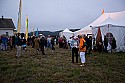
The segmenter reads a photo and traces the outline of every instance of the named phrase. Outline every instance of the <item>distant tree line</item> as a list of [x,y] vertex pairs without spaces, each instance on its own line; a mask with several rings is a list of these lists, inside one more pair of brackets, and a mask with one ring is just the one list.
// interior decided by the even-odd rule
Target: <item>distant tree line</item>
[[[58,31],[53,31],[55,32],[47,31],[38,31],[38,35],[39,34],[42,34],[47,37],[48,35],[55,36],[59,36],[59,33],[63,31],[64,30],[60,30]],[[74,32],[78,30],[81,30],[79,29],[70,29],[70,31]],[[33,32],[31,32],[27,35],[32,36],[33,34]],[[34,31],[34,36],[37,32],[37,31]]]

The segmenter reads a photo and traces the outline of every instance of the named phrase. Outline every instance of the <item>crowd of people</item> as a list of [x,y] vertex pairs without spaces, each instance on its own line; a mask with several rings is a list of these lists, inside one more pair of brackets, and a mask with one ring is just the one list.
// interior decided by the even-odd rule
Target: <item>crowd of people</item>
[[76,55],[76,63],[78,63],[78,58],[80,55],[81,65],[79,66],[84,66],[85,60],[85,56],[86,54],[93,55],[92,52],[92,51],[97,52],[95,51],[102,52],[108,52],[110,49],[110,51],[115,50],[116,46],[116,41],[114,37],[107,38],[106,34],[105,36],[104,34],[104,38],[102,41],[102,37],[98,38],[100,39],[98,40],[94,38],[91,37],[93,36],[88,36],[90,37],[83,35],[79,35],[74,37],[70,37],[69,41],[68,39],[68,44],[72,50],[72,63],[74,63],[74,58]]
[[24,50],[26,50],[26,40],[23,36],[21,39],[20,34],[17,34],[13,36],[1,35],[0,38],[0,51],[5,51],[9,50],[8,48],[10,47],[10,51],[11,50],[15,48],[17,48],[17,56],[16,54],[17,57],[21,55],[20,51],[21,53],[21,48]]
[[[104,41],[103,43],[100,39],[100,41],[95,43],[94,39],[93,42],[92,41],[92,37],[90,35],[89,38],[87,36],[83,35],[73,36],[71,37],[67,40],[65,36],[59,37],[55,36],[57,37],[53,37],[49,35],[48,36],[48,37],[43,36],[45,35],[40,36],[36,36],[28,37],[27,41],[24,36],[20,36],[22,35],[18,33],[19,34],[13,35],[15,36],[11,36],[1,35],[0,38],[0,51],[7,51],[9,46],[11,50],[14,48],[18,49],[17,50],[16,58],[17,57],[18,59],[21,55],[21,50],[25,51],[27,50],[26,48],[27,46],[31,46],[35,49],[37,54],[40,54],[41,51],[43,55],[45,55],[45,51],[44,53],[45,48],[48,48],[52,50],[55,50],[55,45],[59,45],[59,48],[66,49],[71,49],[72,53],[72,63],[74,63],[74,59],[76,55],[76,63],[78,63],[78,60],[80,56],[81,65],[79,66],[84,66],[85,60],[85,56],[88,52],[88,54],[93,54],[91,53],[92,49],[92,43],[93,43],[93,50],[96,51],[98,50],[99,52],[103,51],[107,52],[108,42],[108,40],[105,35],[104,40]],[[116,48],[116,41],[114,40],[115,43],[112,42],[112,47],[113,49]],[[95,45],[96,43],[96,47]]]
[[28,37],[27,40],[25,38],[23,34],[22,36],[19,32],[18,34],[16,34],[12,36],[1,35],[0,38],[0,51],[7,51],[9,47],[11,50],[14,48],[18,49],[17,50],[17,55],[15,56],[19,57],[21,54],[21,50],[27,51],[26,50],[26,46],[32,46],[32,48],[36,49],[36,50],[38,54],[41,49],[43,55],[45,55],[44,50],[45,47],[49,48],[53,50],[55,50],[55,49],[54,45],[57,44],[58,44],[57,36],[55,37],[51,37],[49,34],[48,37],[46,37],[42,35],[43,36],[37,36],[39,37],[36,36]]
[[[37,37],[33,37],[32,41],[33,39],[32,43],[32,47],[33,49],[34,47],[39,55],[39,50],[41,50],[43,55],[45,55],[44,50],[45,46],[47,48],[53,49],[51,50],[55,50],[54,44],[55,46],[57,43],[57,37],[51,37],[49,34],[48,37],[43,36]],[[28,42],[30,42],[29,39]]]

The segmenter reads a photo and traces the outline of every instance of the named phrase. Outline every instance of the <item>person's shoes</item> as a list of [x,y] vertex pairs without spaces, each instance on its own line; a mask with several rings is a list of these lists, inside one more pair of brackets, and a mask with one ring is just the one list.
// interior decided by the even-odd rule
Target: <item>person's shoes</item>
[[79,65],[82,66],[84,65]]
[[83,62],[80,66],[84,66]]

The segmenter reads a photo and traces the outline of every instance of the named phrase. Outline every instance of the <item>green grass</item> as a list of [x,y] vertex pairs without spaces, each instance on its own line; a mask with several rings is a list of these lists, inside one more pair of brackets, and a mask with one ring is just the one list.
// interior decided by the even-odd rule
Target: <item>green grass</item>
[[80,67],[80,59],[78,64],[74,63],[75,64],[71,63],[71,50],[69,49],[59,49],[57,46],[55,51],[48,49],[45,50],[46,55],[41,55],[43,54],[37,55],[35,50],[33,48],[29,47],[28,47],[26,52],[23,52],[22,56],[18,59],[15,58],[16,52],[16,50],[10,51],[4,52],[6,51],[0,52],[0,83],[59,83],[84,83],[125,83],[125,53],[101,53],[95,52],[93,56],[87,55],[86,56],[86,63],[84,67]]

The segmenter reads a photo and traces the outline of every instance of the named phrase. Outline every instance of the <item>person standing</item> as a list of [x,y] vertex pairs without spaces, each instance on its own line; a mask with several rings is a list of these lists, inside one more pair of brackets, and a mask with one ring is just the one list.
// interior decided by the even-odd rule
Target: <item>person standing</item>
[[19,32],[18,35],[15,37],[17,38],[16,43],[17,53],[16,58],[20,58],[18,57],[21,56],[21,49],[22,43]]
[[40,48],[42,52],[43,55],[45,55],[44,51],[44,47],[46,42],[46,40],[44,36],[42,36],[42,38],[40,40]]
[[52,36],[51,41],[52,50],[55,50],[54,45],[54,36],[53,38]]
[[71,48],[70,44],[71,45],[72,38],[71,36],[68,40],[68,43],[70,50]]
[[11,51],[13,47],[12,43],[13,39],[12,41],[12,36],[9,37],[9,43]]
[[114,37],[113,36],[111,47],[113,53],[115,53],[115,50],[117,46],[116,45],[116,41]]
[[84,38],[83,38],[81,34],[79,37],[79,50],[80,54],[81,64],[80,66],[84,66],[85,62],[85,58],[86,46],[86,42]]
[[47,42],[47,47],[50,48],[51,48],[51,39],[50,35],[48,35]]
[[74,63],[74,53],[76,56],[76,63],[78,63],[78,48],[79,44],[78,39],[77,37],[74,37],[71,42],[70,45],[72,49],[72,63]]
[[91,55],[92,55],[91,50],[92,52],[92,36],[89,36],[88,47],[88,54]]
[[107,52],[108,42],[108,40],[105,34],[104,39],[104,51]]
[[3,35],[2,40],[2,48],[4,51],[8,51],[7,50],[8,44],[7,46],[8,42],[8,39],[6,35]]
[[62,37],[60,37],[58,38],[59,48],[62,48],[62,41],[63,41]]
[[103,46],[102,37],[100,37],[99,41],[97,43],[97,47],[99,52],[102,52],[103,48]]
[[20,40],[22,40],[22,47],[23,51],[26,51],[26,39],[24,37]]
[[15,48],[15,36],[16,35],[12,36],[12,48]]
[[34,35],[31,39],[32,43],[31,41],[32,47],[33,49],[34,47],[34,43],[35,45],[34,41],[35,37]]
[[40,40],[37,36],[34,40],[34,47],[36,50],[37,54],[39,54],[39,48]]
[[84,35],[84,39],[85,39],[87,45],[86,48],[86,52],[84,53],[88,54],[89,44],[89,40],[88,36]]

